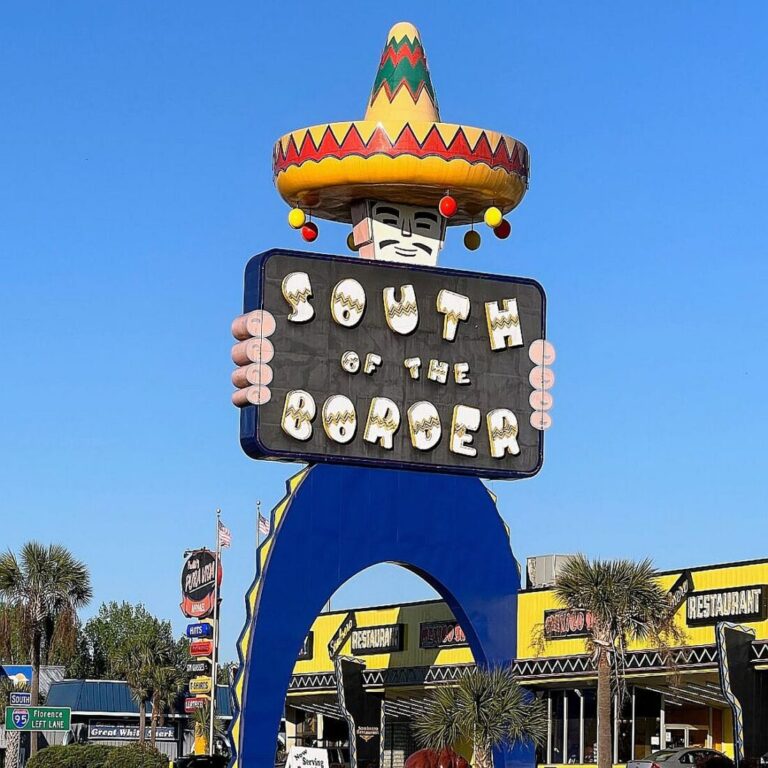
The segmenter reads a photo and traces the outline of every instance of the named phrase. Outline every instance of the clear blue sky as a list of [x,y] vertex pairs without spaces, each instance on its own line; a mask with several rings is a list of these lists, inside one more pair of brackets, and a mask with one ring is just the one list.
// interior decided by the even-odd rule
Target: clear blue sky
[[[583,550],[591,555],[653,557],[660,568],[768,556],[766,405],[768,102],[768,10],[764,3],[666,2],[340,3],[263,3],[135,2],[6,3],[0,24],[0,545],[16,549],[28,538],[65,543],[92,568],[96,605],[109,598],[141,601],[182,629],[178,581],[183,549],[213,543],[214,509],[220,505],[235,542],[225,556],[223,656],[231,656],[244,614],[242,597],[253,574],[256,499],[268,510],[281,496],[292,465],[254,463],[239,451],[237,413],[230,403],[229,323],[240,308],[243,265],[251,254],[272,246],[302,247],[271,184],[271,144],[281,133],[310,124],[361,117],[389,25],[402,19],[420,26],[444,119],[502,130],[526,142],[532,153],[531,190],[512,218],[513,236],[469,255],[454,232],[440,261],[446,266],[534,276],[549,292],[549,334],[557,346],[554,426],[547,437],[545,469],[529,482],[493,483],[518,556]],[[339,605],[423,597],[428,589],[390,568],[384,579],[361,575],[336,598]],[[325,223],[316,249],[344,253],[345,228]]]

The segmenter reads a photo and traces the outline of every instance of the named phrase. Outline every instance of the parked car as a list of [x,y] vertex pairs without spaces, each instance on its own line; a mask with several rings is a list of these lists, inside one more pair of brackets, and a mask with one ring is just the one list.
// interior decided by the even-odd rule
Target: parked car
[[733,768],[734,762],[724,754],[716,750],[696,747],[671,750],[660,750],[640,760],[629,761],[626,768],[674,768],[690,766],[713,768]]
[[229,760],[228,756],[220,754],[210,756],[206,755],[189,755],[176,758],[173,762],[174,768],[225,768],[228,764]]

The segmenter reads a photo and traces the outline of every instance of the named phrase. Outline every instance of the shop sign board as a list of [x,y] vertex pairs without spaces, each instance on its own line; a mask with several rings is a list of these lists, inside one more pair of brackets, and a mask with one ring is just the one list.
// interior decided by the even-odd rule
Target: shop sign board
[[184,564],[181,579],[182,598],[181,609],[185,616],[189,618],[203,619],[213,615],[214,611],[214,598],[216,573],[219,586],[221,585],[223,575],[220,558],[217,569],[215,552],[205,549],[201,549],[190,553]]
[[467,644],[466,636],[456,620],[447,621],[424,622],[420,624],[419,641],[419,647],[425,649],[462,646]]
[[191,694],[207,694],[211,692],[212,682],[211,678],[206,676],[207,677],[196,677],[191,679],[188,686]]
[[329,768],[328,752],[326,749],[302,747],[293,746],[289,751],[287,759],[285,764],[285,768]]
[[396,624],[356,628],[351,634],[351,650],[354,655],[368,655],[380,653],[397,652],[402,651],[404,646],[404,624],[398,623]]
[[543,432],[535,426],[533,393],[548,389],[555,381],[551,370],[542,366],[545,332],[545,296],[541,285],[529,279],[278,250],[272,250],[251,259],[245,274],[245,311],[261,310],[275,318],[270,338],[244,342],[256,364],[268,363],[273,374],[261,403],[241,409],[241,446],[249,456],[316,463],[324,461],[501,478],[533,477],[543,462]]
[[314,633],[311,629],[306,636],[299,652],[297,659],[300,660],[310,660],[313,658],[314,638]]
[[[138,726],[118,724],[89,724],[88,729],[88,733],[89,739],[108,739],[138,741],[139,739],[140,730]],[[162,726],[158,725],[156,728],[156,738],[165,741],[172,741],[176,738],[174,726]],[[151,737],[151,726],[145,727],[145,739],[148,741]]]
[[210,638],[213,634],[213,627],[212,623],[207,622],[203,622],[187,625],[186,630],[186,634],[188,638]]
[[5,712],[5,727],[7,731],[68,731],[71,723],[71,709],[67,707],[24,706],[7,706]]
[[686,619],[689,626],[714,625],[721,621],[746,622],[764,621],[768,616],[768,585],[752,585],[723,589],[695,592],[688,597],[686,603]]
[[209,700],[209,697],[205,696],[197,696],[193,697],[187,697],[184,701],[184,710],[186,714],[190,714],[204,707]]
[[559,639],[588,636],[593,624],[592,613],[584,609],[554,609],[544,611],[544,636],[548,639]]
[[31,705],[31,692],[26,692],[13,691],[9,693],[9,705]]
[[189,652],[194,657],[211,657],[213,652],[213,644],[211,640],[203,639],[192,641],[189,646]]
[[668,593],[668,599],[670,604],[671,612],[675,614],[686,601],[687,596],[694,590],[694,583],[692,574],[689,570],[685,570],[675,582],[670,589]]
[[210,674],[211,670],[211,665],[209,661],[200,659],[186,663],[186,672],[190,674],[195,674],[199,675],[206,674]]
[[349,612],[344,618],[336,632],[328,643],[328,650],[329,656],[332,660],[337,657],[352,632],[356,627],[356,618],[354,612]]

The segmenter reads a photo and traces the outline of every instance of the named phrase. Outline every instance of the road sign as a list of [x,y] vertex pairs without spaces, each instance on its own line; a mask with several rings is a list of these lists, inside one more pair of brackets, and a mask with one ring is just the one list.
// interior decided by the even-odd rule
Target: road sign
[[5,712],[5,727],[7,731],[69,731],[71,722],[71,709],[66,707],[41,707],[7,706]]
[[213,652],[213,644],[211,640],[204,639],[206,640],[195,640],[190,643],[189,648],[190,654],[194,657],[210,657]]
[[190,679],[189,683],[189,692],[196,695],[199,694],[205,694],[210,693],[212,681],[210,677],[198,677]]
[[31,692],[9,692],[9,705],[16,705],[27,706],[31,704]]
[[190,638],[208,638],[213,636],[213,627],[211,623],[205,622],[191,624],[186,627],[186,635]]

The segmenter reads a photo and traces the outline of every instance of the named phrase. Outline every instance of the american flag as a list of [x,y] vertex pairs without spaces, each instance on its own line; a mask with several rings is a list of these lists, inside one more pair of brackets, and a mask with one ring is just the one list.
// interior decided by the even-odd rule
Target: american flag
[[223,548],[230,548],[232,540],[231,531],[226,527],[219,521],[218,524],[218,545]]
[[268,519],[263,516],[259,513],[259,517],[258,524],[259,533],[265,536],[269,534],[270,530],[270,523]]

